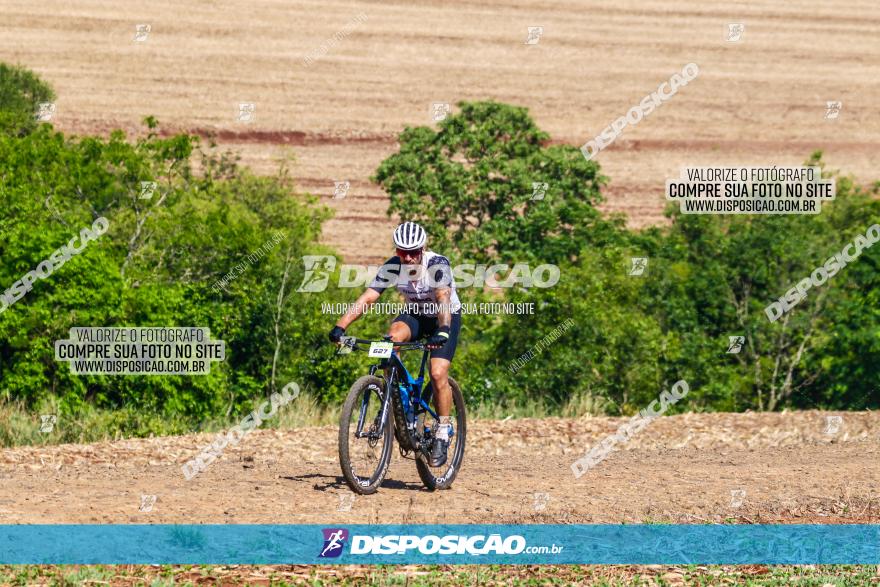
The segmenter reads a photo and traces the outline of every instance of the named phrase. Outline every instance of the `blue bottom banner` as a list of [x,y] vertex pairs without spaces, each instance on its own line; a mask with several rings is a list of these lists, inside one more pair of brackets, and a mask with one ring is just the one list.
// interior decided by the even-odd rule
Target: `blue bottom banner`
[[341,526],[313,525],[0,525],[0,564],[558,564],[880,564],[880,525],[351,525]]

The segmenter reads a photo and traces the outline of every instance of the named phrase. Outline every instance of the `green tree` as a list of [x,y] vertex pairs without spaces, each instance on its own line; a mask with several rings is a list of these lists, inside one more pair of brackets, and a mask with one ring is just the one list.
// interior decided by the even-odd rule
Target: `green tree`
[[[482,401],[541,401],[560,406],[579,393],[607,398],[615,410],[630,414],[680,378],[688,381],[692,391],[676,410],[777,410],[786,407],[874,407],[880,404],[880,317],[875,310],[878,293],[877,263],[880,247],[870,249],[776,322],[770,323],[763,309],[879,219],[878,187],[862,190],[846,177],[837,177],[837,201],[825,204],[819,216],[684,215],[670,207],[671,226],[635,231],[623,229],[619,218],[606,218],[595,209],[604,180],[594,162],[587,163],[574,147],[545,147],[549,138],[534,125],[525,109],[491,103],[461,103],[461,112],[442,122],[438,131],[423,127],[406,129],[400,136],[400,151],[382,163],[375,177],[390,195],[389,213],[424,223],[436,248],[483,262],[539,261],[559,264],[560,282],[550,290],[516,288],[492,294],[471,290],[459,292],[466,301],[535,301],[535,316],[466,316],[456,372],[473,398]],[[514,374],[508,367],[570,318],[575,326]],[[643,278],[626,274],[631,257],[648,257],[649,269]],[[549,184],[544,200],[532,200],[531,181]],[[728,353],[729,338],[745,337],[740,353]],[[821,166],[821,154],[816,152],[806,165]]]
[[31,71],[22,67],[9,65],[0,61],[0,132],[20,135],[32,131],[36,126],[36,115],[39,109],[39,103],[50,102],[55,99],[55,94],[52,88]]
[[[238,167],[232,158],[203,149],[195,137],[183,135],[163,139],[152,133],[132,143],[119,131],[106,138],[71,139],[43,124],[28,135],[0,135],[0,279],[4,291],[100,216],[109,219],[109,231],[70,259],[0,312],[0,398],[35,406],[50,397],[60,398],[62,410],[73,412],[87,407],[135,410],[186,418],[194,422],[228,415],[292,380],[313,391],[337,392],[332,376],[316,386],[312,372],[328,372],[321,366],[332,361],[317,297],[293,301],[291,294],[302,276],[301,255],[323,249],[315,243],[328,212],[309,197],[297,194],[283,169],[277,177],[257,177]],[[54,360],[54,341],[66,337],[73,326],[208,326],[213,338],[226,341],[227,361],[213,366],[209,376],[81,376],[71,374],[68,365]],[[244,269],[224,286],[215,285],[238,265]],[[156,186],[145,198],[142,181]],[[198,167],[190,160],[201,155]]]
[[[820,215],[717,216],[685,215],[671,209],[672,225],[656,254],[659,270],[646,291],[647,305],[668,330],[680,333],[686,351],[666,369],[691,372],[700,382],[706,408],[776,410],[786,407],[846,409],[880,405],[879,382],[870,357],[877,354],[880,323],[869,302],[878,296],[876,274],[878,247],[868,249],[822,285],[808,291],[807,298],[774,322],[769,321],[764,309],[783,295],[880,218],[876,187],[866,192],[845,177],[836,177],[837,199],[824,204]],[[739,353],[727,353],[729,336],[745,336],[745,343]],[[805,165],[822,167],[821,154],[816,152]],[[835,366],[844,377],[829,378]]]
[[[390,196],[389,214],[422,223],[429,234],[431,248],[457,252],[461,257],[478,261],[536,261],[554,263],[576,257],[587,244],[596,245],[611,242],[619,236],[619,219],[613,222],[606,221],[595,206],[602,201],[600,188],[606,181],[596,163],[586,161],[578,149],[565,145],[547,145],[549,137],[534,124],[526,109],[493,102],[459,103],[460,111],[441,122],[439,132],[427,127],[406,128],[399,136],[400,151],[381,163],[374,178]],[[542,199],[534,197],[534,184],[547,186]]]

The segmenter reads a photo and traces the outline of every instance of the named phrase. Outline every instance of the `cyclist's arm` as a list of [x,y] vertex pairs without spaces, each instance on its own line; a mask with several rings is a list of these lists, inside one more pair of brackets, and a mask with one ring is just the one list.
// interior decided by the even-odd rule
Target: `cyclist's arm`
[[439,306],[437,315],[438,323],[438,327],[451,327],[451,288],[440,288],[436,290],[436,299]]
[[356,301],[354,305],[337,321],[336,326],[345,329],[358,318],[371,306],[377,301],[386,288],[393,285],[396,281],[397,273],[394,272],[399,270],[400,259],[395,256],[387,260],[380,269],[379,272],[369,287]]
[[349,308],[346,313],[341,316],[335,325],[346,330],[349,325],[359,318],[364,312],[368,308],[374,304],[379,299],[381,292],[371,288],[365,291],[356,301],[353,307]]
[[452,290],[451,286],[453,282],[451,267],[447,258],[442,256],[435,256],[428,262],[428,271],[433,272],[432,281],[438,285],[434,287],[435,300],[439,307],[437,314],[438,328],[445,328],[448,334],[452,319],[451,304]]

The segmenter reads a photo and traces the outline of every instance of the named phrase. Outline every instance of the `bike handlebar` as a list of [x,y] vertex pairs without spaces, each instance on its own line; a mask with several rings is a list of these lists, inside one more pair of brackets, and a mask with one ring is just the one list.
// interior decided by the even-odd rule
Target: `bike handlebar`
[[[366,350],[366,349],[356,346],[360,344],[365,345],[370,345],[375,342],[391,342],[393,341],[360,339],[353,337],[344,337],[339,341],[340,346],[344,345],[347,346],[353,350]],[[425,350],[426,346],[424,342],[402,342],[400,343],[392,343],[397,350]]]

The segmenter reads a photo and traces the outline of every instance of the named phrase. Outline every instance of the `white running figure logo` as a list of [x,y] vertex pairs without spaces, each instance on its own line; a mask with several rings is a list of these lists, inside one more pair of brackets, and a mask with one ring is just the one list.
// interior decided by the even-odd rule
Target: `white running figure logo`
[[329,552],[342,548],[342,544],[341,544],[343,532],[341,529],[329,535],[329,542],[325,549],[322,552],[320,556],[323,557]]

